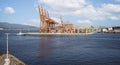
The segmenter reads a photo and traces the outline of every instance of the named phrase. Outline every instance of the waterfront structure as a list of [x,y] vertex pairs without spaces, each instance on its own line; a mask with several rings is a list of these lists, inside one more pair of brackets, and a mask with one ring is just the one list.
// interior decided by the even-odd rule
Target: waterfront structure
[[101,32],[112,33],[120,33],[120,27],[118,26],[116,27],[109,27],[103,28]]
[[59,23],[51,18],[50,17],[48,11],[40,6],[38,6],[38,8],[40,19],[40,33],[82,33],[80,32],[85,33],[87,33],[95,31],[95,28],[91,28],[90,26],[90,28],[86,28],[86,27],[83,29],[82,29],[79,27],[75,25],[69,21],[65,22],[63,21],[61,15],[60,17],[60,21],[61,19],[60,23]]
[[55,25],[59,23],[49,17],[49,15],[48,11],[45,11],[47,10],[39,6],[38,7],[40,19],[40,32],[45,32],[43,33],[47,32],[45,33],[52,32],[50,31],[55,29]]
[[114,32],[116,33],[120,33],[120,27],[113,27]]
[[44,33],[57,32],[61,33],[68,32],[66,33],[71,32],[72,28],[73,28],[73,24],[69,22],[63,22],[62,18],[60,16],[61,20],[61,25],[60,26],[56,26],[58,23],[59,25],[59,23],[49,17],[49,15],[48,11],[45,11],[47,10],[39,6],[38,7],[40,19],[40,32]]
[[120,29],[115,29],[114,32],[116,33],[120,33]]
[[73,25],[70,21],[64,22],[63,21],[61,17],[60,16],[61,22],[61,26],[60,24],[57,28],[57,32],[62,33],[73,33],[74,31],[74,23]]

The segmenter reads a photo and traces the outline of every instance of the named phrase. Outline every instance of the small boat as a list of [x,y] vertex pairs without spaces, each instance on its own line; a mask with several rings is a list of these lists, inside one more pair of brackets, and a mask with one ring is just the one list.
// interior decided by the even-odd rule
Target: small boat
[[21,32],[20,32],[16,34],[16,35],[20,36],[25,34]]
[[0,55],[0,65],[26,65],[26,64],[11,54],[9,54],[9,50],[8,46],[9,48],[8,43],[8,34],[10,33],[6,33],[7,37],[6,52],[6,54]]

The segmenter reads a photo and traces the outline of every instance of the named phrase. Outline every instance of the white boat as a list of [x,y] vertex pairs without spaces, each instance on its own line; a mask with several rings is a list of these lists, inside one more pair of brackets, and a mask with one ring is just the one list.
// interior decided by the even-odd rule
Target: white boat
[[25,34],[21,32],[20,32],[16,34],[16,35],[20,36]]

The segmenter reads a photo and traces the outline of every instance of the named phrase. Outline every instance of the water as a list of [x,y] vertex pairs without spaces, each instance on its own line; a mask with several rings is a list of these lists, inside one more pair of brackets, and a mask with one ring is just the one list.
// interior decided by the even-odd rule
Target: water
[[[9,37],[9,52],[14,55],[18,58],[24,62],[28,65],[120,65],[120,34],[115,34],[99,33],[97,34],[84,36],[54,36],[56,35],[52,36],[17,36],[13,34],[12,33]],[[6,46],[6,37],[4,33],[6,32],[15,33],[19,31],[0,31],[0,54],[4,54],[6,49],[5,44]]]

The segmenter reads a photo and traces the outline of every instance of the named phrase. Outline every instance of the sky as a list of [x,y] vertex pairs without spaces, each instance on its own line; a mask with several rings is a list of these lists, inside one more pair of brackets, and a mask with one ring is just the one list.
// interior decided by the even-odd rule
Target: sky
[[60,17],[61,15],[64,22],[68,22],[68,21],[76,25],[81,26],[120,26],[120,0],[0,0],[0,22],[4,22],[15,23],[19,24],[30,25],[39,27],[40,23],[38,9],[37,10],[38,5],[39,5],[44,8],[49,12],[50,17],[58,22],[60,22]]

